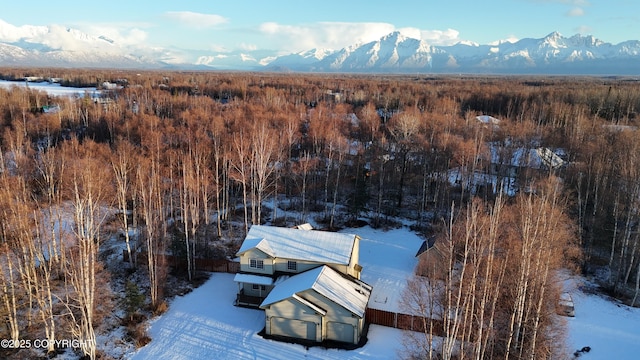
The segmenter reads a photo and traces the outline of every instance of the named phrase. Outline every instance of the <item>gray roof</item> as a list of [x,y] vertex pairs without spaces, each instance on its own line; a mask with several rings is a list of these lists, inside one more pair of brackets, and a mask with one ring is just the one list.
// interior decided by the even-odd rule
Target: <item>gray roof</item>
[[238,256],[251,249],[258,249],[271,257],[331,264],[348,265],[351,259],[352,251],[357,238],[357,235],[311,230],[305,230],[258,225],[252,225],[241,247],[238,252]]
[[289,298],[304,298],[304,291],[313,290],[333,302],[339,305],[359,317],[363,317],[368,303],[372,288],[371,286],[361,281],[352,278],[348,278],[328,266],[322,266],[309,270],[291,277],[279,284],[271,291],[260,306],[262,308]]

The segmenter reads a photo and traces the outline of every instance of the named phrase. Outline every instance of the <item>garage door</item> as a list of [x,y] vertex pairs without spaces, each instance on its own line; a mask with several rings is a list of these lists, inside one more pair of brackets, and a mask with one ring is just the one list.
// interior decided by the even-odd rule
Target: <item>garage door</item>
[[271,320],[271,334],[304,339],[316,341],[316,324],[312,322],[275,317],[272,317]]
[[333,340],[351,343],[355,342],[354,341],[354,327],[350,324],[335,322],[327,322],[327,338]]

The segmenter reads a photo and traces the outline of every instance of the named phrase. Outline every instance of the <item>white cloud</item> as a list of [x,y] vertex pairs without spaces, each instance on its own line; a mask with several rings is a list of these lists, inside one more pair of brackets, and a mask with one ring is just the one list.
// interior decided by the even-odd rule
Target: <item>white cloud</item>
[[44,36],[48,32],[48,28],[45,26],[36,26],[30,25],[16,26],[12,24],[6,22],[0,19],[0,41],[7,42],[17,42],[21,40],[25,40],[32,39],[38,37]]
[[458,36],[459,32],[453,29],[441,30],[423,30],[411,27],[397,28],[393,24],[376,22],[359,23],[337,22],[322,22],[299,25],[285,25],[274,22],[262,23],[259,29],[263,34],[268,36],[271,43],[272,48],[281,49],[284,53],[297,52],[315,48],[338,49],[351,45],[365,43],[377,40],[394,31],[399,31],[406,36],[425,40],[430,44],[439,45],[452,44],[459,41]]
[[84,24],[80,26],[80,29],[85,32],[94,36],[104,36],[114,41],[115,44],[122,46],[139,46],[144,44],[148,37],[148,32],[139,28],[147,26],[143,24],[121,24],[115,23],[113,24]]
[[396,30],[398,31],[404,35],[404,36],[417,39],[424,39],[422,36],[422,32],[420,29],[411,27],[407,27],[403,28],[400,28]]
[[576,28],[575,27],[575,31],[582,35],[591,33],[592,32],[592,28],[591,27],[586,25],[583,25]]
[[[82,23],[69,27],[56,24],[41,26],[25,25],[18,27],[0,20],[0,41],[7,42],[16,42],[23,41],[27,43],[42,44],[55,50],[86,51],[96,51],[114,53],[123,53],[125,48],[130,46],[137,47],[145,47],[144,43],[147,38],[147,32],[137,27],[133,24],[106,24]],[[97,39],[102,36],[113,44]]]
[[395,30],[392,24],[378,23],[358,23],[324,22],[301,25],[283,25],[273,22],[262,23],[259,29],[263,34],[268,36],[274,48],[281,49],[285,52],[294,52],[306,50],[314,48],[321,48],[338,49],[356,43],[363,43],[375,40]]
[[58,49],[75,51],[83,49],[83,41],[77,37],[75,37],[71,29],[58,25],[49,25],[49,31],[45,34],[31,38],[35,41],[46,45],[54,49]]
[[583,8],[579,7],[575,7],[573,8],[567,12],[567,16],[572,17],[580,17],[585,15],[585,12]]
[[206,14],[187,11],[172,11],[164,13],[166,17],[189,27],[198,28],[205,28],[214,27],[228,22],[228,20],[222,16],[214,14]]
[[443,30],[425,30],[421,31],[421,36],[423,40],[432,45],[452,45],[461,41],[459,37],[459,31],[452,29]]
[[241,43],[239,46],[240,49],[247,51],[254,51],[258,49],[257,45],[253,44],[251,44]]
[[222,45],[215,44],[211,44],[209,47],[209,51],[210,50],[217,53],[227,53],[232,51],[232,50]]

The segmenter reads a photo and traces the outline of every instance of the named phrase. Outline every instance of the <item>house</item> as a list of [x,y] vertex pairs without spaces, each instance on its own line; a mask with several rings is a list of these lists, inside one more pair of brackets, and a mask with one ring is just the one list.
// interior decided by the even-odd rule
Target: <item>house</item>
[[417,252],[415,256],[419,261],[418,268],[416,269],[416,273],[433,279],[444,279],[446,274],[446,267],[442,265],[448,262],[448,255],[449,249],[447,249],[447,245],[441,241],[437,241],[436,236],[432,236],[424,240]]
[[559,148],[555,151],[545,147],[535,147],[529,148],[514,146],[508,143],[504,144],[493,142],[487,144],[488,150],[478,156],[478,166],[472,171],[463,167],[450,169],[447,174],[449,182],[452,186],[462,186],[472,194],[480,194],[484,192],[496,194],[500,192],[513,197],[521,188],[529,189],[531,184],[521,184],[521,180],[534,177],[538,174],[561,169],[566,165],[566,161],[562,158],[563,150]]
[[485,126],[490,128],[496,130],[500,129],[499,124],[500,126],[501,120],[488,115],[481,115],[476,117],[476,120],[481,123]]
[[236,305],[258,307],[265,310],[266,316],[265,332],[269,335],[284,336],[318,342],[329,340],[357,343],[360,339],[364,325],[364,313],[372,288],[359,280],[362,267],[358,264],[360,239],[357,235],[311,230],[310,226],[300,226],[296,228],[284,228],[260,225],[252,225],[237,254],[240,259],[240,271],[233,280],[239,284]]
[[281,275],[294,275],[324,265],[329,265],[335,270],[359,280],[362,267],[358,264],[359,258],[359,242],[360,238],[356,235],[312,230],[307,225],[300,228],[286,228],[258,225],[253,225],[247,234],[237,254],[240,259],[240,271],[234,279],[239,285],[237,304],[257,307],[273,288]]
[[265,310],[266,322],[265,331],[267,335],[288,337],[319,342],[330,340],[356,344],[360,341],[363,334],[365,318],[365,312],[372,289],[372,287],[361,281],[338,272],[328,266],[324,265],[288,278],[275,287],[261,304],[260,308]]

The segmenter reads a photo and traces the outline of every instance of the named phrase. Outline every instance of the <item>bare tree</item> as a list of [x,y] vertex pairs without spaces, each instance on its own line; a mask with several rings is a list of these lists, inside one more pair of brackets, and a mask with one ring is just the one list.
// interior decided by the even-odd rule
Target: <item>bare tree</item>
[[[20,287],[16,287],[16,276],[14,273],[14,260],[9,247],[8,243],[4,242],[2,248],[2,256],[0,259],[3,265],[0,271],[0,280],[2,281],[1,294],[2,296],[3,314],[6,320],[10,338],[17,343],[20,339],[21,326],[19,322],[18,311],[18,302],[17,300],[20,295]],[[2,227],[3,235],[2,233],[3,238],[6,236],[4,227]]]
[[420,127],[421,117],[417,109],[412,109],[392,116],[387,126],[392,137],[397,147],[396,153],[394,159],[398,162],[397,167],[399,176],[398,183],[397,207],[401,208],[403,204],[403,194],[405,181],[409,163],[409,155],[412,150],[414,142],[420,135]]
[[[127,252],[128,253],[130,266],[134,268],[136,256],[132,253],[130,241],[129,220],[129,208],[128,203],[134,192],[131,191],[131,180],[136,151],[134,147],[128,142],[121,139],[116,146],[115,153],[111,158],[111,163],[114,175],[117,204],[122,217],[122,224]],[[135,218],[135,214],[132,214],[133,218]]]
[[181,217],[183,225],[183,229],[187,264],[188,280],[192,281],[194,266],[193,267],[194,258],[193,253],[194,245],[190,243],[195,241],[194,237],[197,224],[197,198],[193,188],[193,170],[191,157],[188,155],[182,158],[181,174],[180,201]]
[[300,218],[299,220],[303,223],[307,221],[306,217],[308,212],[307,203],[307,189],[308,177],[310,172],[314,167],[317,161],[311,157],[309,153],[305,152],[298,160],[294,165],[292,170],[295,175],[297,175],[295,179],[299,181],[299,185],[301,200],[301,205]]
[[231,178],[241,184],[242,188],[242,194],[244,209],[244,216],[245,232],[248,232],[249,227],[248,206],[249,206],[248,199],[250,172],[251,170],[249,164],[250,160],[249,155],[250,151],[249,146],[249,142],[246,135],[242,129],[239,133],[234,134],[233,141],[233,151],[235,152],[235,156],[231,162],[231,166],[234,171],[231,174]]
[[260,224],[262,220],[262,202],[268,188],[273,180],[271,177],[275,170],[276,166],[275,161],[280,158],[281,149],[278,141],[278,134],[267,125],[265,121],[261,121],[255,125],[252,135],[252,158],[251,165],[253,169],[252,174],[253,174],[252,189],[254,194],[255,202],[251,204],[255,209],[256,216],[253,220],[253,224]]
[[47,214],[47,226],[49,239],[48,246],[48,250],[52,260],[56,262],[63,261],[59,258],[65,254],[61,250],[62,244],[58,242],[62,239],[62,227],[55,225],[62,223],[61,213],[55,209],[62,203],[62,187],[66,169],[65,158],[54,148],[50,148],[46,151],[40,153],[36,166],[40,178],[39,187],[41,192],[45,195],[46,203],[40,202],[40,206]]
[[20,275],[17,269],[19,266],[20,257],[15,255],[13,251],[15,241],[17,240],[14,227],[15,215],[14,206],[15,202],[10,191],[14,186],[12,179],[11,180],[5,170],[0,175],[2,182],[2,186],[0,190],[0,238],[2,247],[0,249],[0,279],[2,283],[1,293],[2,297],[2,314],[5,318],[10,338],[14,341],[19,342],[21,331],[24,325],[20,323],[21,316],[18,311],[22,307],[18,300],[26,296],[26,289],[20,281]]
[[75,225],[74,234],[76,245],[68,254],[66,266],[67,277],[74,291],[70,296],[71,303],[68,304],[73,321],[72,334],[79,340],[82,352],[91,359],[96,359],[95,310],[97,305],[96,290],[96,272],[99,265],[98,253],[101,239],[101,233],[100,228],[106,216],[104,209],[109,191],[109,173],[100,163],[105,160],[93,158],[93,154],[101,154],[100,146],[86,142],[81,149],[77,141],[72,141],[67,150],[79,155],[71,168],[69,182],[71,201],[74,210],[73,217]]
[[147,255],[147,266],[150,288],[150,299],[152,307],[156,307],[161,299],[161,293],[162,283],[164,279],[164,265],[162,262],[164,248],[162,239],[161,226],[163,216],[161,180],[158,158],[151,157],[151,159],[145,160],[141,160],[136,170],[136,189],[139,195],[140,201],[141,214],[144,221],[144,236]]
[[[561,201],[559,181],[552,178],[538,185],[538,194],[522,196],[511,206],[499,195],[491,205],[477,198],[462,209],[457,216],[453,216],[430,252],[431,256],[422,258],[414,279],[409,282],[407,297],[412,309],[427,319],[442,320],[442,341],[437,355],[445,359],[458,358],[522,358],[537,359],[558,356],[550,339],[560,332],[552,320],[554,305],[560,290],[555,275],[568,259],[579,259],[571,222],[565,213],[565,204]],[[423,357],[433,357],[434,326],[427,320],[421,337],[407,340],[414,349],[421,349]],[[435,297],[438,307],[431,305]]]

